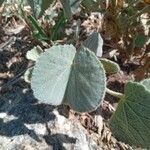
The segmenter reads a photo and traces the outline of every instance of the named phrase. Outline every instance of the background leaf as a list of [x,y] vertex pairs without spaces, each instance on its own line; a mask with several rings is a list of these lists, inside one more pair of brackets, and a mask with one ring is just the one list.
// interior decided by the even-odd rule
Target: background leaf
[[63,6],[63,7],[65,14],[65,15],[68,19],[72,17],[73,14],[77,13],[78,9],[80,5],[81,0],[60,0]]
[[37,18],[41,17],[45,11],[50,5],[53,1],[54,0],[27,0],[29,5],[30,5],[33,12],[34,17]]
[[27,52],[26,57],[27,59],[35,61],[39,58],[40,54],[43,52],[40,46],[35,46],[35,47]]
[[98,32],[93,32],[83,43],[83,45],[92,51],[97,55],[95,56],[101,57],[103,52],[102,47],[103,49],[103,40],[101,36]]
[[104,97],[106,85],[106,81],[105,72],[102,65],[97,58],[94,53],[90,51],[86,48],[85,47],[81,47],[79,51],[76,53],[74,61],[72,67],[72,69],[70,77],[68,84],[65,98],[64,103],[66,103],[70,105],[75,111],[84,112],[88,112],[96,109],[100,104]]
[[0,0],[0,5],[1,7],[2,3],[6,0]]
[[70,74],[72,62],[74,58],[76,50],[75,49],[72,45],[63,45],[65,46],[59,45],[61,46],[54,46],[49,49],[44,53],[42,53],[37,61],[35,66],[33,72],[31,83],[31,88],[33,89],[35,97],[39,99],[41,102],[50,104],[54,105],[58,105],[61,104],[62,100],[63,100]]
[[122,99],[121,100],[118,107],[116,111],[113,115],[110,121],[110,126],[113,132],[116,137],[117,138],[122,141],[128,143],[132,145],[140,146],[144,148],[150,148],[150,100],[150,91],[146,90],[146,87],[143,85],[139,83],[133,82],[128,82],[125,88],[125,97]]
[[104,58],[100,58],[100,62],[102,63],[105,70],[107,74],[112,74],[116,73],[120,71],[120,68],[118,64],[108,59]]

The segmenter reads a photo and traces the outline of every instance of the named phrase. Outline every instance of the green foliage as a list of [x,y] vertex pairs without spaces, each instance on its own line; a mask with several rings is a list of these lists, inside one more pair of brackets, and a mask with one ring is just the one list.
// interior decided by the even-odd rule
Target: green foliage
[[63,7],[65,14],[66,18],[70,19],[72,16],[72,15],[76,13],[80,5],[81,0],[60,0],[63,6]]
[[58,18],[55,25],[53,27],[51,33],[52,31],[51,36],[51,40],[56,41],[54,40],[58,40],[62,38],[64,34],[64,28],[66,24],[66,21],[63,10],[58,16]]
[[33,16],[29,15],[31,16],[28,16],[28,18],[30,21],[33,28],[33,35],[36,39],[43,40],[49,40],[48,36],[46,34],[41,26],[39,25],[38,20],[36,20]]
[[34,17],[37,18],[41,17],[45,11],[50,5],[53,1],[54,0],[27,0],[29,5],[30,5],[33,12]]
[[100,0],[82,0],[82,4],[85,9],[85,11],[89,13],[89,12],[94,11],[95,12],[99,10],[99,5],[100,5],[102,1]]
[[102,48],[103,46],[103,40],[101,36],[98,32],[93,32],[83,43],[83,45],[92,51],[97,55],[95,56],[101,57],[103,52]]
[[71,45],[61,45],[57,46],[54,46],[46,51],[45,53],[41,54],[35,65],[33,72],[32,80],[31,82],[31,86],[34,92],[35,97],[39,99],[42,102],[54,105],[58,105],[62,103],[68,104],[75,110],[81,112],[91,111],[97,108],[103,99],[105,92],[105,73],[103,67],[99,61],[96,57],[94,53],[83,47],[77,52],[76,52],[75,48]]
[[105,58],[100,58],[101,63],[102,63],[107,74],[112,74],[116,73],[120,71],[120,68],[118,64],[112,61]]
[[2,3],[6,0],[0,0],[0,5],[1,7]]
[[150,94],[149,87],[150,79],[149,79],[142,81],[142,85],[141,83],[132,82],[128,82],[125,88],[125,96],[120,102],[118,107],[116,111],[113,115],[110,121],[110,126],[115,136],[120,140],[124,142],[128,143],[132,145],[140,146],[144,148],[150,148],[150,131],[149,133],[150,125]]
[[102,65],[96,57],[94,53],[90,51],[86,48],[82,46],[76,54],[72,65],[72,68],[69,81],[68,82],[68,86],[67,88],[65,97],[64,102],[65,103],[69,104],[74,110],[81,112],[88,112],[94,110],[99,106],[101,101],[103,100],[106,86],[105,80],[105,72]]
[[148,40],[148,36],[144,35],[140,35],[140,34],[136,36],[135,39],[134,43],[135,47],[137,47],[142,48]]

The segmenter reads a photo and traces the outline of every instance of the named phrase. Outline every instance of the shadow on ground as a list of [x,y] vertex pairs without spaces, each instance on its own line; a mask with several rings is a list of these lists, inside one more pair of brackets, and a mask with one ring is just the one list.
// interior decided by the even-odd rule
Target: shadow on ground
[[[5,113],[6,115],[5,120],[4,118],[0,116],[1,117],[0,122],[0,135],[6,136],[10,137],[18,135],[27,134],[34,139],[38,141],[38,137],[33,130],[29,130],[25,125],[26,124],[28,124],[45,123],[54,119],[55,119],[55,115],[51,112],[54,108],[53,106],[42,104],[37,104],[37,100],[34,98],[32,93],[31,90],[28,90],[16,89],[0,95],[0,113],[3,114]],[[10,119],[13,117],[15,119]]]

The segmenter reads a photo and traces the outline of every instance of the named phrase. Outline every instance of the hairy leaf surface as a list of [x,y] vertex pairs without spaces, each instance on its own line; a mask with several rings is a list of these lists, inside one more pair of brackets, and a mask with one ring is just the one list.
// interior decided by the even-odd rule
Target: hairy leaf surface
[[32,81],[31,82],[31,86],[34,92],[35,97],[42,101],[42,102],[50,104],[57,105],[61,104],[63,98],[65,93],[66,87],[68,82],[72,64],[75,54],[75,48],[71,45],[66,45],[62,46],[54,46],[46,51],[45,53],[41,54],[39,59],[37,61],[33,71]]
[[128,143],[132,145],[140,146],[144,148],[146,148],[150,147],[150,93],[145,86],[139,83],[133,82],[128,82],[125,88],[125,96],[120,102],[118,107],[116,111],[113,115],[110,121],[110,126],[115,136],[120,140],[124,142]]
[[80,112],[91,111],[97,108],[100,104],[104,97],[106,84],[105,83],[105,72],[102,65],[97,58],[94,53],[90,51],[86,48],[85,47],[81,47],[79,51],[76,53],[72,68],[72,69],[66,93],[66,95],[64,103],[68,103],[73,109]]

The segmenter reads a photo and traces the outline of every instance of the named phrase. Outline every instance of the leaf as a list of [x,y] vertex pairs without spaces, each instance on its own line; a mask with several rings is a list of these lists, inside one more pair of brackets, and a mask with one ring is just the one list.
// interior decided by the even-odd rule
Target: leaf
[[85,48],[82,47],[79,52],[76,52],[74,47],[71,45],[60,45],[58,46],[54,46],[47,50],[46,52],[42,53],[37,61],[34,69],[31,83],[31,87],[33,90],[35,97],[39,99],[42,102],[54,105],[58,105],[64,103],[70,105],[74,110],[82,112],[91,111],[97,108],[100,104],[104,97],[105,91],[106,82],[105,73],[103,67],[97,58],[94,53]]
[[71,18],[73,14],[77,13],[78,9],[80,5],[81,0],[60,0],[63,6],[64,12],[65,12],[65,16],[69,19]]
[[110,126],[113,132],[116,137],[117,138],[122,141],[128,143],[132,145],[140,146],[143,148],[150,148],[150,91],[147,90],[145,86],[140,83],[134,82],[128,82],[125,88],[125,97],[122,99],[121,100],[118,107],[116,111],[113,115],[110,121]]
[[2,5],[5,0],[0,0],[0,7]]
[[37,18],[41,17],[45,11],[50,5],[53,1],[54,0],[27,0],[29,5],[30,5],[33,12],[34,17]]
[[28,15],[28,19],[30,20],[32,27],[33,25],[34,31],[34,35],[36,39],[41,40],[48,40],[48,38],[42,27],[40,26],[38,22],[34,17],[30,15],[29,17]]
[[150,91],[150,79],[149,78],[147,79],[143,79],[145,80],[141,81],[141,85],[142,83],[147,89],[148,90]]
[[82,0],[82,4],[85,9],[85,11],[89,13],[93,11],[95,11],[93,12],[99,11],[99,4],[102,4],[102,1],[100,0]]
[[53,41],[58,40],[60,40],[64,35],[64,30],[66,23],[66,21],[63,10],[58,16],[58,20],[57,20],[55,25],[53,27],[51,32],[52,32],[51,38]]
[[107,74],[114,74],[120,71],[120,68],[118,64],[108,59],[104,58],[100,58],[100,62],[102,63],[105,70]]
[[101,36],[98,32],[93,32],[83,43],[83,45],[92,51],[97,55],[95,56],[101,57],[103,52],[102,47],[103,49],[103,40]]
[[42,102],[54,105],[58,105],[62,103],[69,78],[70,73],[73,59],[74,59],[75,53],[75,48],[71,45],[65,45],[63,46],[54,46],[49,49],[44,53],[42,53],[39,59],[38,59],[34,68],[33,74],[31,82],[31,88],[33,89],[35,97],[41,101]]
[[136,47],[142,48],[144,46],[148,39],[148,37],[144,35],[137,35],[135,38],[135,39],[134,43]]
[[25,73],[24,75],[24,79],[26,81],[24,82],[31,83],[32,74],[34,67],[30,68],[28,68]]
[[64,102],[65,103],[69,104],[75,111],[82,112],[88,112],[94,110],[99,106],[101,101],[103,100],[105,92],[106,84],[105,72],[102,65],[97,58],[94,53],[90,51],[86,48],[85,47],[81,47],[79,51],[79,52],[76,53],[73,65],[72,64],[72,69],[66,93],[66,96]]
[[43,51],[42,50],[40,46],[35,46],[34,48],[27,52],[26,57],[27,59],[31,60],[36,61],[37,59]]

